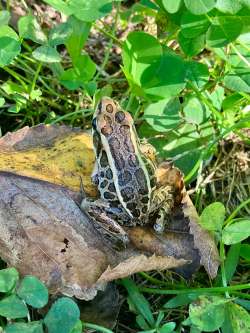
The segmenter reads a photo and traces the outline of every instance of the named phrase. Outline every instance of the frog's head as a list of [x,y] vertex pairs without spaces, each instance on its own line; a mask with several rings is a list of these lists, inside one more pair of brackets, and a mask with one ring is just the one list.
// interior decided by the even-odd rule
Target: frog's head
[[98,104],[93,117],[92,125],[93,131],[98,133],[98,135],[108,137],[118,131],[118,127],[120,129],[125,128],[130,129],[133,125],[133,120],[131,116],[128,112],[122,111],[118,105],[111,99],[107,97],[103,97]]

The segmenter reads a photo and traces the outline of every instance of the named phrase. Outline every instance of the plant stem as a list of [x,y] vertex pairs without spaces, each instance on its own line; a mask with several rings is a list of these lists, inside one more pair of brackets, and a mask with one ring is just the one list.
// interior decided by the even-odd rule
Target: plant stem
[[106,328],[95,324],[89,323],[84,322],[83,325],[86,328],[95,329],[93,330],[99,331],[105,333],[114,333],[114,332]]
[[221,293],[234,291],[248,289],[250,288],[250,283],[246,284],[244,284],[232,286],[222,287],[201,288],[180,289],[172,290],[162,289],[158,289],[145,287],[141,287],[138,289],[142,292],[155,294],[166,295],[176,295],[190,293],[200,293],[198,294],[207,293]]

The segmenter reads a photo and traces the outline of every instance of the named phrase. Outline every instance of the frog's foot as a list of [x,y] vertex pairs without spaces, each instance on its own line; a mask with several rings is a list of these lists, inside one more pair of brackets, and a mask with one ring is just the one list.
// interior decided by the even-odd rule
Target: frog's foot
[[88,197],[82,201],[81,205],[81,209],[89,215],[95,227],[100,233],[104,238],[111,242],[114,246],[114,248],[118,248],[125,247],[129,240],[128,236],[126,232],[119,223],[115,221],[115,219],[110,216],[111,209],[108,203],[100,199],[98,200],[92,201]]

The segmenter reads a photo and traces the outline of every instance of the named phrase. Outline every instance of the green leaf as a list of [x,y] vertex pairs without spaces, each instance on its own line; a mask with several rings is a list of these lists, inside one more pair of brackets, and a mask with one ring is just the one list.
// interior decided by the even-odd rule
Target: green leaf
[[161,326],[158,330],[159,333],[169,333],[173,332],[176,326],[175,322],[170,322],[163,324],[163,326]]
[[175,13],[178,12],[179,9],[182,3],[182,0],[162,0],[162,3],[167,12],[171,13]]
[[60,62],[61,60],[60,54],[58,53],[56,49],[48,45],[42,45],[34,50],[32,53],[33,57],[39,61],[49,63]]
[[43,307],[47,304],[48,300],[48,291],[46,287],[39,279],[34,276],[25,276],[21,282],[19,287],[17,291],[17,295],[21,298],[29,305],[30,305],[35,308],[41,308]]
[[45,35],[36,19],[33,15],[28,15],[20,18],[18,22],[18,30],[21,37],[25,39],[29,39],[33,41],[34,42],[41,44],[46,43],[47,39],[46,35]]
[[162,54],[162,48],[160,44],[156,38],[149,34],[142,32],[131,32],[128,36],[123,46],[122,55],[123,60],[124,68],[127,72],[131,74],[136,84],[140,85],[140,79],[143,72],[153,64],[157,62],[159,58]]
[[[15,31],[13,29],[6,25],[2,26],[1,25],[0,32],[0,37],[9,37],[17,41],[18,43],[19,41],[19,37]],[[1,47],[1,43],[0,45]]]
[[0,315],[4,317],[6,317],[10,319],[23,318],[27,316],[28,314],[28,309],[25,303],[15,295],[11,295],[11,296],[5,298],[0,301]]
[[84,82],[90,81],[93,77],[96,71],[96,66],[88,54],[84,54],[82,55],[81,55],[73,62],[75,71],[79,78]]
[[5,26],[3,25],[8,25],[8,23],[10,19],[10,15],[9,11],[5,10],[1,10],[3,11],[0,11],[0,27]]
[[83,331],[83,327],[81,319],[80,321],[79,319],[73,328],[70,332],[71,333],[82,333]]
[[224,244],[228,245],[237,243],[242,241],[250,236],[250,220],[242,218],[236,222],[225,227],[222,232],[222,240]]
[[224,80],[224,85],[229,89],[233,90],[233,91],[250,93],[250,77],[249,70],[247,70],[240,74],[238,75],[232,71],[232,72],[225,75]]
[[153,103],[146,107],[143,118],[158,132],[165,132],[178,126],[181,119],[179,115],[180,107],[180,103],[178,98],[168,98],[160,101],[159,102]]
[[248,244],[241,244],[240,252],[240,256],[245,259],[245,260],[250,261],[250,245]]
[[216,0],[195,0],[197,1],[189,0],[184,0],[184,2],[188,10],[192,13],[196,15],[198,15],[205,14],[211,10],[215,7]]
[[8,324],[6,327],[4,332],[7,333],[43,333],[43,327],[41,322],[39,321],[32,321],[34,322],[24,323],[18,323]]
[[234,304],[235,303],[243,307],[247,310],[250,311],[250,300],[240,299],[239,300],[238,298],[234,300]]
[[75,326],[78,322],[80,314],[79,308],[75,302],[69,298],[65,297],[62,297],[55,302],[52,306],[49,311],[44,318],[44,322],[48,329],[48,333],[69,333]]
[[73,32],[71,25],[67,22],[56,25],[53,29],[50,30],[49,37],[49,43],[52,47],[57,45],[64,44],[65,44]]
[[12,290],[15,286],[19,278],[19,275],[16,269],[14,268],[6,268],[8,269],[4,269],[0,270],[0,292],[8,292]]
[[207,31],[210,24],[209,20],[208,19],[205,15],[194,15],[188,11],[185,11],[182,16],[181,19],[181,31],[183,35],[187,38],[193,38],[199,36],[203,34]]
[[90,29],[91,27],[91,23],[85,22],[83,22],[79,20],[73,16],[70,16],[67,21],[72,30],[72,33],[66,42],[66,46],[68,53],[69,53],[72,60],[73,61],[78,58],[79,55],[81,55],[81,51],[83,48],[89,34]]
[[174,309],[174,308],[189,304],[193,301],[197,299],[198,298],[198,294],[192,293],[188,294],[181,294],[174,297],[164,304],[163,307],[169,309]]
[[227,283],[230,283],[236,270],[239,260],[240,251],[241,245],[240,243],[232,245],[227,253],[227,254],[224,266],[225,266],[225,271],[226,279]]
[[73,90],[77,89],[83,85],[83,82],[81,78],[79,77],[74,68],[70,68],[70,69],[65,70],[61,76],[60,77],[60,83],[64,85],[67,89],[72,90]]
[[144,318],[149,324],[152,328],[154,325],[154,318],[150,308],[150,306],[148,302],[140,292],[135,284],[131,279],[127,278],[122,280],[123,285],[127,290],[130,299],[136,308],[137,310]]
[[242,6],[240,2],[241,1],[229,0],[217,0],[216,4],[216,8],[220,11],[224,13],[235,14],[240,10]]
[[195,325],[199,330],[207,332],[211,332],[216,330],[220,328],[224,321],[225,315],[225,303],[229,301],[219,296],[200,296],[198,300],[190,305],[189,310],[189,317],[193,325]]
[[139,327],[145,331],[150,329],[150,328],[148,324],[144,318],[141,314],[140,314],[136,316],[136,322]]
[[204,122],[209,118],[210,114],[210,112],[208,108],[196,97],[191,95],[186,98],[183,109],[184,116],[187,122],[194,124],[200,124]]
[[176,96],[184,89],[185,85],[185,70],[184,63],[183,59],[179,56],[172,52],[165,52],[159,59],[157,63],[154,63],[145,70],[142,74],[140,79],[141,81],[141,85],[148,97],[157,100]]
[[205,208],[202,213],[200,217],[200,222],[203,227],[208,230],[213,231],[221,231],[225,217],[225,209],[224,205],[220,202],[214,202]]
[[205,35],[200,35],[196,37],[192,38],[187,38],[183,35],[181,31],[180,32],[178,35],[178,41],[181,48],[184,53],[188,56],[190,56],[190,57],[198,54],[204,49],[205,45]]
[[0,109],[5,103],[5,99],[2,97],[0,97]]
[[110,0],[83,0],[85,1],[79,0],[73,0],[68,3],[68,5],[69,9],[73,15],[77,17],[78,19],[83,21],[86,22],[92,22],[108,14],[112,9],[112,1]]
[[0,67],[2,67],[10,64],[13,59],[20,53],[21,49],[20,43],[14,39],[9,37],[0,37]]
[[239,17],[233,16],[220,16],[216,18],[217,20],[216,25],[215,23],[210,26],[207,32],[206,38],[208,47],[222,47],[235,40],[240,34],[242,30],[243,26],[242,22]]
[[225,91],[223,87],[217,86],[216,86],[211,94],[209,94],[209,97],[214,107],[219,111],[221,110],[223,101],[225,96]]
[[[228,303],[226,306],[227,313],[227,317],[225,321],[226,324],[230,323],[230,327],[233,333],[246,333],[250,332],[250,316],[249,314],[245,309],[238,305],[234,303]],[[225,331],[224,329],[223,333],[230,333],[229,330]]]
[[187,83],[187,87],[192,89],[192,85],[193,86],[198,89],[200,89],[208,82],[209,78],[209,73],[208,68],[205,64],[199,63],[195,61],[187,61],[189,62],[185,62],[185,76]]

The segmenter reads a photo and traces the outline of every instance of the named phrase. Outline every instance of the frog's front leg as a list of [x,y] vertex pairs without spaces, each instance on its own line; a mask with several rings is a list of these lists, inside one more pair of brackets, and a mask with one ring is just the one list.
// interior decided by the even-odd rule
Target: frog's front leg
[[119,208],[114,208],[110,207],[109,203],[101,199],[95,200],[94,201],[88,198],[84,198],[81,204],[81,209],[89,215],[97,230],[113,244],[116,245],[115,243],[123,243],[121,244],[124,248],[129,241],[128,236],[126,232],[122,227],[115,219],[116,214],[120,214],[120,210],[118,213]]

